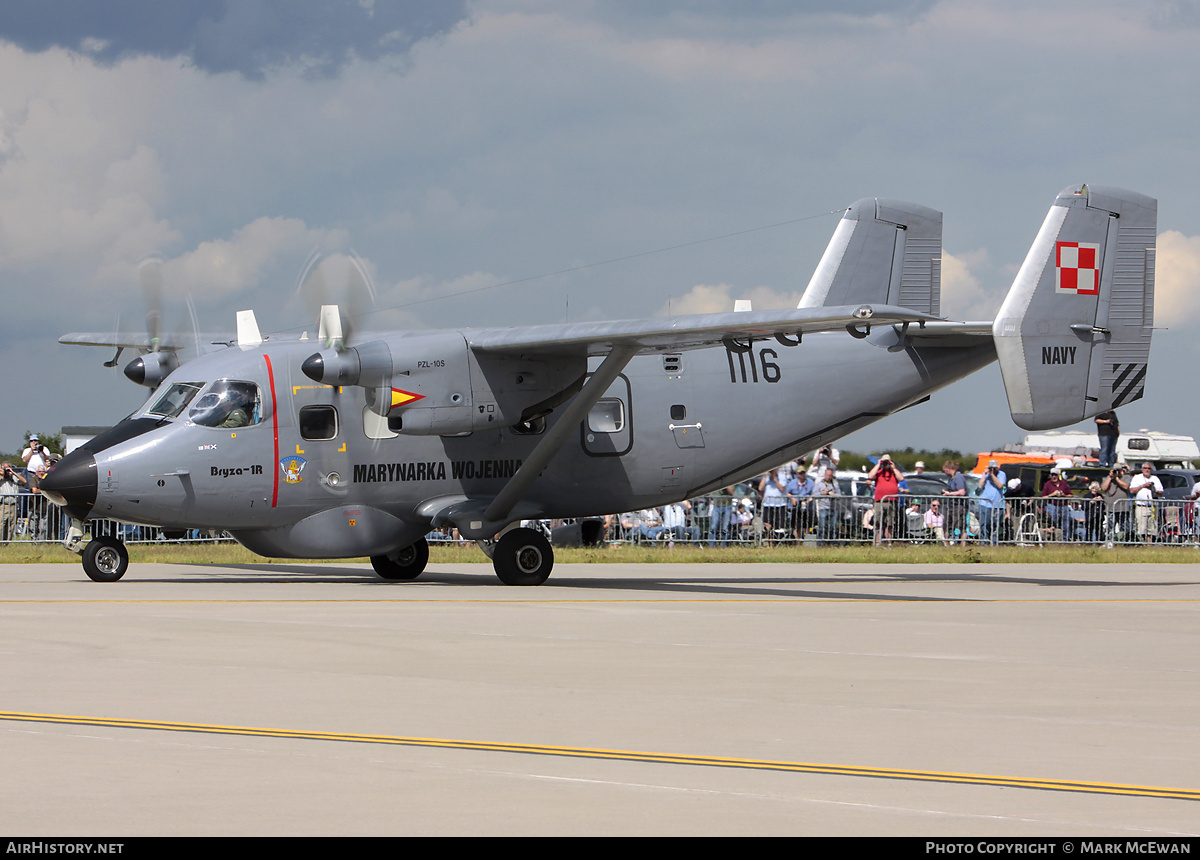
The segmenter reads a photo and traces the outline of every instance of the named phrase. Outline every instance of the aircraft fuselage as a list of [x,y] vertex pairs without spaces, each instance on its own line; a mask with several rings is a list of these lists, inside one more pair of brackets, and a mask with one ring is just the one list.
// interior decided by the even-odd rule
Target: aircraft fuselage
[[[171,528],[224,528],[257,553],[283,557],[350,557],[381,554],[416,541],[431,528],[429,512],[447,500],[493,498],[527,458],[542,437],[537,423],[450,436],[398,434],[367,408],[362,387],[318,385],[299,371],[313,344],[302,341],[229,349],[192,361],[167,378],[159,392],[180,381],[203,387],[219,379],[253,383],[262,394],[257,423],[239,427],[204,426],[180,416],[155,422],[151,429],[95,451],[97,488],[90,515]],[[753,475],[871,423],[988,364],[996,357],[990,338],[978,338],[963,346],[914,346],[888,325],[861,339],[840,332],[809,335],[800,343],[781,337],[716,347],[635,356],[522,498],[512,518],[579,517],[643,508],[698,495]],[[562,408],[546,417],[548,429]]]

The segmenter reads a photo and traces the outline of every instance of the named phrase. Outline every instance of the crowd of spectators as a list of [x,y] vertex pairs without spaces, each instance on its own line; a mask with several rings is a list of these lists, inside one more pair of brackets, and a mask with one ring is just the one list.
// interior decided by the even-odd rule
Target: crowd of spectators
[[[1163,486],[1150,463],[1141,464],[1132,478],[1126,464],[1114,464],[1103,479],[1090,481],[1083,493],[1064,478],[1065,466],[1053,466],[1040,487],[1009,474],[993,459],[981,475],[964,475],[959,462],[947,460],[939,473],[931,473],[920,460],[908,477],[888,453],[874,459],[872,468],[863,475],[838,473],[837,449],[825,448],[813,455],[812,462],[821,466],[809,469],[807,457],[781,465],[750,481],[725,487],[709,495],[657,510],[643,510],[608,519],[606,538],[633,542],[702,543],[715,547],[741,542],[770,543],[813,541],[819,545],[848,542],[871,542],[882,547],[898,542],[936,542],[945,544],[1078,541],[1116,543],[1200,539],[1200,482],[1183,502],[1164,503]],[[909,478],[920,479],[916,492],[909,488]]]
[[31,435],[21,453],[21,465],[5,460],[0,467],[0,542],[8,542],[25,535],[34,540],[57,540],[62,533],[64,516],[58,508],[50,504],[41,494],[40,483],[58,457],[45,446],[36,435]]

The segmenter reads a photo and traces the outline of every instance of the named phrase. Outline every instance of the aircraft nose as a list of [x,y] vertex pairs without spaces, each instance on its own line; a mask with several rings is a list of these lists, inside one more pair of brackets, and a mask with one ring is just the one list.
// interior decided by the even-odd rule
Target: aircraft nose
[[81,520],[88,516],[96,500],[98,483],[96,461],[91,452],[78,450],[60,459],[41,481],[39,486],[43,494],[52,502],[64,508],[69,515]]

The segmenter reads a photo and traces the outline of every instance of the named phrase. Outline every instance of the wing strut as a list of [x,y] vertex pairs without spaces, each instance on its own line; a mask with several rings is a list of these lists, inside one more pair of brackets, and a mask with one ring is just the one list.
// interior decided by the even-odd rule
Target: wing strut
[[601,364],[517,471],[491,503],[484,514],[484,519],[493,523],[503,521],[511,512],[524,493],[553,458],[587,413],[599,400],[639,349],[636,344],[616,344],[610,351]]
[[429,500],[418,509],[420,515],[429,517],[433,527],[450,521],[468,539],[487,542],[508,524],[508,519],[528,489],[557,453],[588,412],[598,401],[640,348],[636,342],[615,343],[600,365],[570,402],[557,421],[546,433],[518,470],[481,514],[481,501],[458,496]]

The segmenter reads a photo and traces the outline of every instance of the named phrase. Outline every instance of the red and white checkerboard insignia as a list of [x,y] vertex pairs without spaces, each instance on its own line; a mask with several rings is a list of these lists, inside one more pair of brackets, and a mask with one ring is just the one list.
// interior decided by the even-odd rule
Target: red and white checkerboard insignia
[[1100,245],[1092,243],[1068,242],[1056,242],[1056,292],[1080,295],[1098,295],[1100,280]]

